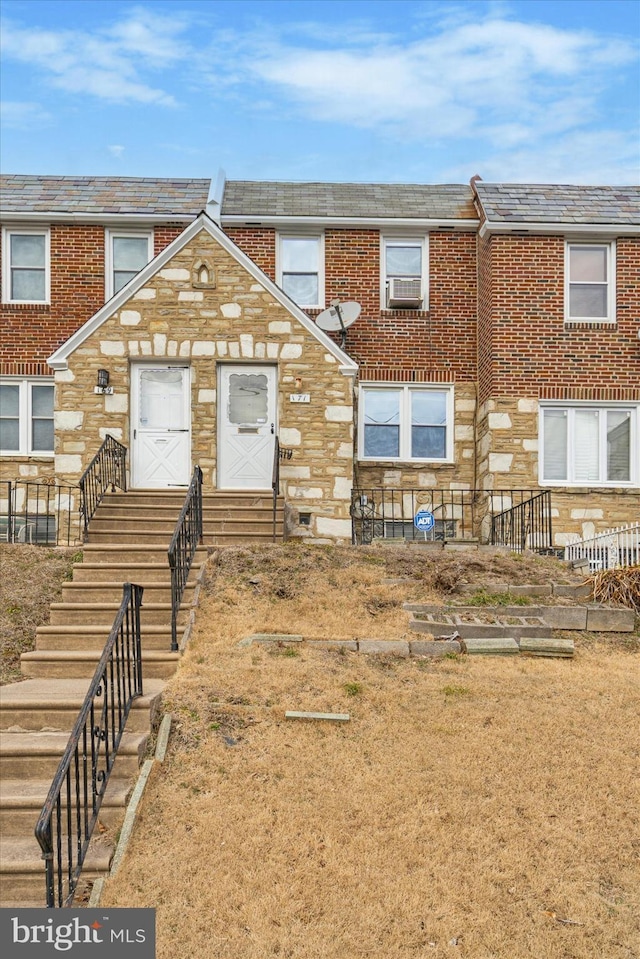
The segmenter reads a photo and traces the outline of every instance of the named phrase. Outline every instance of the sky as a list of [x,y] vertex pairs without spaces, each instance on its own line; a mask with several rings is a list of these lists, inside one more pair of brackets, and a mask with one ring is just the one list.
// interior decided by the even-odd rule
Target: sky
[[476,173],[487,181],[632,184],[640,181],[640,0],[461,0],[151,0],[131,3],[118,0],[1,0],[1,170],[11,174],[212,177],[222,168],[229,179],[314,180],[369,182],[465,183]]

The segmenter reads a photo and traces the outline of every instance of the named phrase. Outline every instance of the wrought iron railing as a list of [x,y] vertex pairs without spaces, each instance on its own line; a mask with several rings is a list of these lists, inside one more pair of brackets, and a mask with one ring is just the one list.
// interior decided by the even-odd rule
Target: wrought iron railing
[[126,491],[126,461],[127,449],[112,436],[108,434],[100,448],[83,474],[78,484],[81,492],[81,511],[84,537],[87,535],[89,523],[105,494],[109,489],[113,492],[117,488]]
[[[476,539],[485,543],[491,540],[491,519],[494,514],[510,510],[516,500],[521,503],[531,498],[537,491],[528,489],[506,490],[401,488],[381,487],[353,488],[351,500],[352,538],[353,544],[368,544],[377,539],[406,540],[420,542]],[[420,510],[430,513],[432,518],[429,528],[418,528],[414,521]]]
[[289,448],[281,447],[278,436],[275,439],[272,475],[272,492],[273,496],[272,515],[273,519],[272,530],[272,538],[275,543],[277,539],[277,501],[280,494],[280,462],[283,460],[290,460],[293,454],[293,450]]
[[81,501],[78,487],[50,482],[36,482],[18,479],[1,482],[0,487],[0,540],[12,543],[22,543],[47,546],[71,546],[79,542],[79,532],[81,509]]
[[203,541],[202,476],[202,469],[196,465],[182,509],[174,530],[168,552],[169,565],[171,570],[172,633],[171,648],[174,652],[178,649],[177,632],[177,623],[180,606],[196,549]]
[[142,693],[142,674],[140,616],[143,587],[126,583],[123,588],[123,599],[96,670],[38,820],[35,831],[45,862],[47,907],[62,907],[71,905],[133,700]]
[[509,547],[513,551],[520,552],[525,549],[543,553],[553,551],[552,521],[551,512],[551,495],[549,490],[544,490],[514,505],[510,508],[492,516],[491,529],[491,544]]

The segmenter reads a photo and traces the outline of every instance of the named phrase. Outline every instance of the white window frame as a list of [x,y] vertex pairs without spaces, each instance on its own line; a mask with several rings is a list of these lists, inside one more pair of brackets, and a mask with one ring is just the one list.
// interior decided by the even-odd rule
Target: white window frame
[[[29,227],[7,226],[2,228],[2,302],[8,304],[34,304],[42,306],[50,304],[51,292],[51,266],[50,243],[50,227]],[[30,235],[43,236],[45,240],[45,295],[44,299],[16,299],[11,296],[12,286],[11,239],[12,235]]]
[[54,389],[54,381],[52,377],[31,378],[9,377],[1,377],[0,386],[19,386],[19,450],[0,449],[0,456],[7,457],[29,456],[40,457],[53,457],[55,450],[32,450],[32,387],[37,386],[49,386]]
[[287,240],[318,240],[318,303],[296,304],[303,309],[324,309],[325,303],[325,250],[324,233],[288,232],[278,233],[276,245],[276,281],[278,286],[283,289],[283,271],[282,267],[283,261],[282,244]]
[[[635,402],[586,402],[549,401],[540,404],[538,433],[539,437],[539,486],[544,487],[576,487],[580,488],[637,487],[640,483],[640,443],[639,436],[640,404]],[[599,412],[614,411],[622,412],[629,411],[631,416],[630,431],[630,477],[628,481],[601,479],[597,481],[588,481],[575,479],[575,411],[581,409],[591,409]],[[549,409],[565,410],[568,416],[567,433],[567,480],[545,479],[544,448],[544,412]],[[607,464],[606,417],[600,418],[599,435],[599,474],[606,477]]]
[[[574,239],[567,239],[565,243],[565,287],[564,291],[565,301],[564,317],[566,323],[594,324],[599,323],[616,323],[616,241],[589,241]],[[592,247],[605,249],[606,253],[607,279],[607,315],[603,317],[589,317],[571,316],[570,311],[570,289],[572,285],[570,271],[570,250],[577,247],[587,248]],[[586,281],[576,281],[576,283],[583,283]]]
[[117,238],[134,238],[139,239],[146,238],[148,245],[147,263],[150,262],[154,254],[154,229],[144,230],[105,229],[105,299],[108,300],[114,295],[114,270],[113,241]]
[[[360,384],[359,391],[358,416],[358,459],[364,462],[431,463],[454,463],[454,386],[447,384],[409,384],[368,382]],[[364,399],[366,391],[387,391],[401,394],[400,405],[400,439],[399,443],[400,455],[396,457],[388,456],[365,456],[364,450],[365,430],[365,403]],[[411,456],[411,394],[415,392],[437,392],[446,394],[445,458],[420,458]]]
[[395,246],[421,246],[421,281],[422,305],[416,309],[427,312],[429,308],[429,234],[401,235],[386,233],[381,235],[380,261],[381,310],[398,309],[387,306],[387,290],[388,276],[386,266],[386,253],[387,245]]

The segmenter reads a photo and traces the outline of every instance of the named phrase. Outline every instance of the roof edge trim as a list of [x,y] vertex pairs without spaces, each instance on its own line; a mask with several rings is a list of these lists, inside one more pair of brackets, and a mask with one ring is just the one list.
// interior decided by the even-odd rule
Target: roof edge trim
[[525,232],[533,234],[598,234],[614,236],[627,236],[640,235],[640,224],[616,223],[531,222],[505,222],[485,221],[480,228],[479,233],[481,238],[488,234],[500,234],[516,232]]
[[222,214],[222,224],[228,226],[244,226],[254,224],[283,227],[294,226],[306,226],[311,227],[322,226],[357,227],[385,227],[433,229],[438,227],[455,228],[467,231],[477,229],[480,221],[476,219],[418,218],[394,217],[329,217],[274,215]]

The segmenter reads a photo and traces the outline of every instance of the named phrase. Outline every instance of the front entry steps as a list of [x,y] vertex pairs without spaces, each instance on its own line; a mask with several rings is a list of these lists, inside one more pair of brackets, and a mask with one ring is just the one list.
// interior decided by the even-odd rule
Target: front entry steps
[[[130,538],[132,518],[145,521],[145,542],[151,545],[165,545],[165,552],[176,522],[176,505],[179,513],[184,498],[184,491],[136,491],[111,493],[105,497],[98,512],[92,521],[90,543],[106,545],[121,542],[122,537]],[[242,545],[254,543],[268,543],[274,540],[273,495],[268,491],[216,491],[203,494],[203,517],[204,545]],[[276,499],[275,541],[282,542],[284,534],[284,503],[282,497]]]

